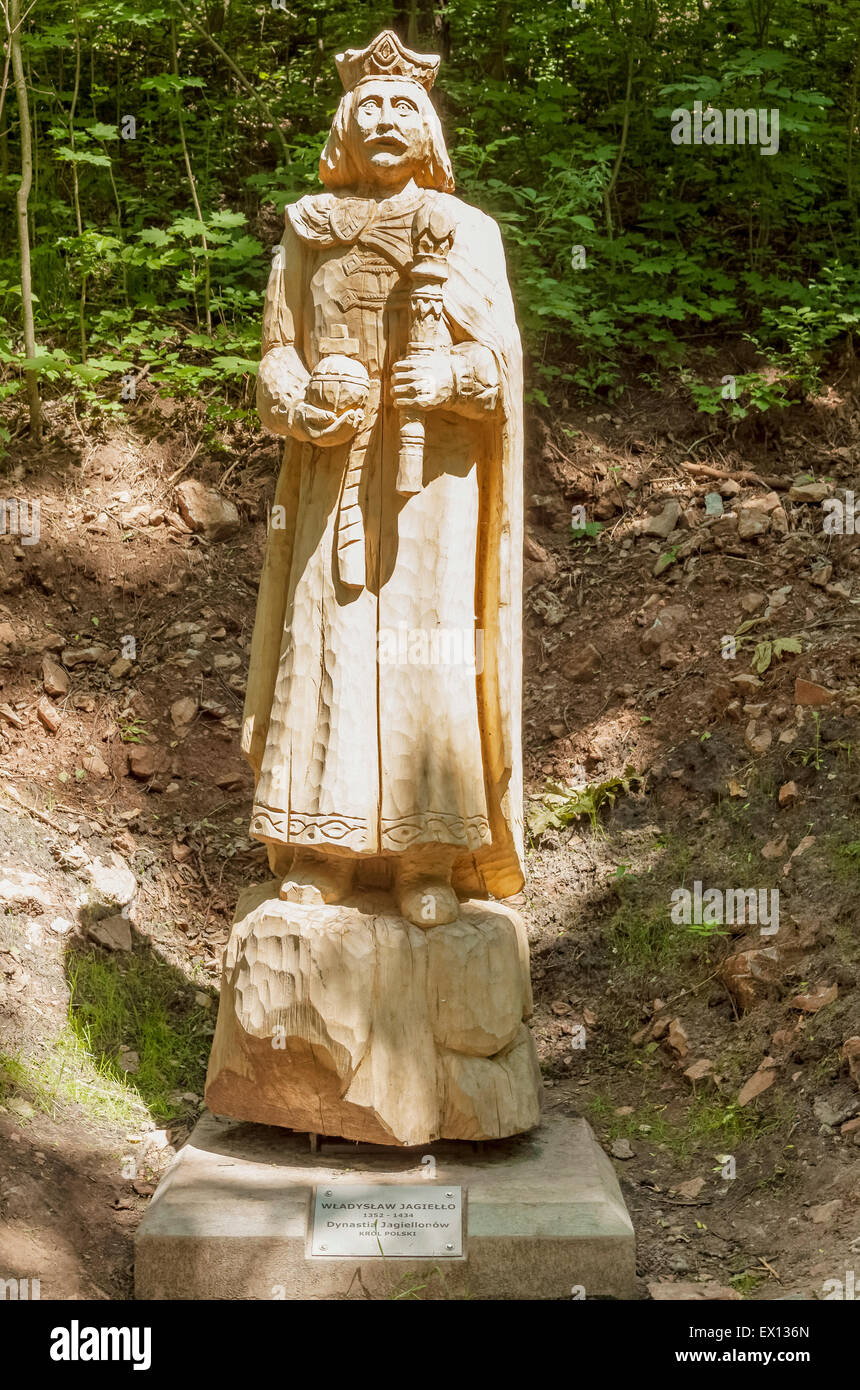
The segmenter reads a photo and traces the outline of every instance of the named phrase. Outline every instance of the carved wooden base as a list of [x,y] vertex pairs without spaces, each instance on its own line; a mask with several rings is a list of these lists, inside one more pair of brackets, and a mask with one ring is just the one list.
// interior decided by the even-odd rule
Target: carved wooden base
[[533,1041],[523,1021],[531,1011],[527,940],[522,922],[514,910],[490,901],[462,902],[458,921],[422,931],[399,916],[389,895],[365,890],[340,905],[311,906],[279,899],[277,880],[246,891],[241,897],[225,955],[220,1007],[207,1078],[206,1101],[213,1112],[235,1118],[375,1143],[413,1145],[444,1138],[470,1140],[500,1138],[529,1130],[539,1122],[540,1078]]

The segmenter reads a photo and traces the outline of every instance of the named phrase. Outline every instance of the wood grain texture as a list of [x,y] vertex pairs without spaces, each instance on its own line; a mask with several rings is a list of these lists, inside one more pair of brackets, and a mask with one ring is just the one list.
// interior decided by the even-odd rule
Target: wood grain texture
[[539,1078],[533,1042],[523,1022],[531,1007],[524,927],[517,913],[500,903],[465,901],[456,922],[423,931],[399,917],[390,894],[360,893],[343,905],[306,905],[280,900],[276,880],[247,892],[241,899],[225,956],[221,1002],[206,1086],[206,1102],[214,1112],[242,1119],[384,1144],[419,1144],[439,1138],[496,1139],[534,1127],[539,1118]]

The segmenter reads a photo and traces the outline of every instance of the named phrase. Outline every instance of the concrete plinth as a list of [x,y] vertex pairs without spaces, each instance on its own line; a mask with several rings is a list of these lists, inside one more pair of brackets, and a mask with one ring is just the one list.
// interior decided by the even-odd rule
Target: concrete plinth
[[[219,1119],[205,1114],[163,1178],[136,1236],[135,1289],[137,1299],[334,1300],[368,1295],[384,1300],[415,1288],[420,1299],[547,1300],[574,1296],[628,1298],[634,1294],[634,1233],[612,1166],[585,1121],[548,1116],[531,1134],[477,1146],[440,1142],[419,1149],[395,1150],[331,1140],[311,1153],[308,1138],[278,1129]],[[363,1184],[419,1184],[423,1179],[429,1196],[434,1185],[459,1185],[464,1194],[462,1258],[329,1258],[308,1253],[314,1187]],[[435,1175],[429,1179],[420,1159],[430,1153],[435,1161]]]

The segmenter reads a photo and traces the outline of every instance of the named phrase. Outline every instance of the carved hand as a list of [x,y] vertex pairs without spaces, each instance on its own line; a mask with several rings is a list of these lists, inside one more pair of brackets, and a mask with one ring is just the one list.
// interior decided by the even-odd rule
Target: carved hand
[[295,406],[291,432],[295,438],[324,448],[333,447],[348,442],[360,427],[363,420],[364,412],[361,408],[351,409],[340,415],[302,401]]
[[425,410],[441,407],[451,403],[455,395],[455,380],[449,350],[438,349],[429,354],[403,358],[394,365],[392,373],[392,395],[394,403],[398,408]]

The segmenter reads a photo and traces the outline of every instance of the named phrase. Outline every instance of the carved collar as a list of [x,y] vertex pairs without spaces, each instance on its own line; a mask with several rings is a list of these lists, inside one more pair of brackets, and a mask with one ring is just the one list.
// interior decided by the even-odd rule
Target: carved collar
[[307,196],[286,209],[286,216],[293,229],[302,240],[323,248],[358,243],[381,251],[401,269],[412,262],[411,230],[414,214],[427,195],[427,191],[413,186],[390,198],[379,201],[329,193]]

